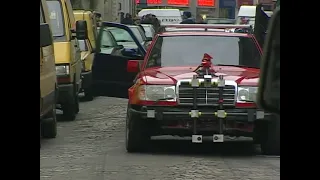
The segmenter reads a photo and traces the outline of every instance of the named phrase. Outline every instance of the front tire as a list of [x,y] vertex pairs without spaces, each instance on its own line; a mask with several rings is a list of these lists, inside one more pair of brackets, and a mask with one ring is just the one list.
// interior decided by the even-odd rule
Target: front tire
[[74,91],[73,97],[71,97],[71,101],[69,102],[63,103],[65,104],[61,104],[61,107],[63,112],[63,116],[65,120],[71,121],[75,120],[76,116],[76,115],[79,111],[79,98],[76,92],[78,91]]
[[51,105],[53,106],[51,111],[47,118],[43,119],[40,126],[41,130],[41,136],[44,138],[55,138],[57,134],[57,124],[56,111],[55,104]]
[[94,99],[93,92],[92,88],[89,88],[84,90],[84,96],[85,94],[84,99],[87,101],[92,101]]
[[134,152],[143,152],[147,147],[150,141],[150,136],[147,132],[146,129],[146,123],[141,119],[136,116],[133,115],[129,110],[130,107],[128,106],[127,114],[126,119],[126,148],[127,152],[131,153]]
[[266,155],[280,155],[280,117],[275,117],[275,118],[268,122],[266,126],[265,132],[261,142],[261,149],[263,154]]

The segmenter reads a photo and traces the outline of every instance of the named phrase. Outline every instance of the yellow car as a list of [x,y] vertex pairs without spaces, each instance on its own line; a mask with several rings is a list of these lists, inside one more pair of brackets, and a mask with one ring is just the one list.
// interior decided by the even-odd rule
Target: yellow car
[[40,3],[40,137],[47,138],[55,138],[57,134],[57,130],[56,109],[55,107],[57,95],[57,86],[55,66],[55,60],[54,53],[53,40],[51,31],[50,26],[50,21],[48,11],[45,0],[41,0]]
[[93,12],[92,11],[84,10],[74,10],[73,12],[76,20],[83,20],[87,22],[88,36],[88,38],[83,40],[79,40],[79,45],[81,53],[82,71],[81,75],[82,81],[82,86],[81,91],[84,92],[85,98],[87,100],[92,101],[94,97],[92,87],[92,64],[94,56],[96,46],[96,42],[97,28],[96,18]]
[[75,21],[71,4],[70,0],[46,0],[49,11],[50,22],[54,41],[55,58],[56,70],[59,92],[58,100],[57,104],[60,104],[62,109],[65,120],[75,120],[76,115],[79,111],[79,99],[78,95],[80,91],[82,82],[81,77],[81,73],[82,65],[81,61],[80,50],[78,40],[83,40],[87,38],[87,31],[86,26],[87,26],[85,21]]

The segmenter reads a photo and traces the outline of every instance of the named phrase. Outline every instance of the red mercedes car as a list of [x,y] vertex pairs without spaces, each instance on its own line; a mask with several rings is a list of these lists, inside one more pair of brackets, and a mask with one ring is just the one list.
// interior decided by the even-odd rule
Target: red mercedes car
[[[132,57],[128,57],[128,51],[123,61],[127,61],[127,73],[117,73],[123,78],[123,82],[117,85],[115,91],[119,92],[128,87],[128,103],[126,123],[126,147],[128,152],[143,151],[149,143],[151,136],[167,135],[190,136],[193,143],[202,143],[204,136],[211,136],[214,143],[224,143],[226,136],[237,137],[252,137],[256,143],[261,144],[262,151],[266,154],[276,154],[280,149],[280,137],[275,133],[269,133],[275,129],[272,125],[273,116],[257,107],[255,101],[258,84],[262,51],[254,35],[247,30],[250,26],[222,25],[174,25],[177,27],[171,27],[166,31],[156,35],[147,52],[139,45],[139,52],[132,52]],[[99,62],[103,61],[101,57],[93,66],[101,69],[95,72],[101,76],[102,71]],[[98,87],[101,92],[102,84],[100,79]],[[129,29],[122,27],[132,34]]]

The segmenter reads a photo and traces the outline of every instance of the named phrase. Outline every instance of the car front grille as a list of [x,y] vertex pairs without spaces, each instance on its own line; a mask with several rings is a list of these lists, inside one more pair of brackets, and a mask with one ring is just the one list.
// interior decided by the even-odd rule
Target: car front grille
[[[201,83],[199,87],[197,89],[196,87],[197,97],[197,106],[218,106],[219,94],[219,88],[217,87],[205,87],[203,83]],[[192,106],[194,97],[193,96],[193,89],[190,83],[188,83],[192,80],[183,80],[185,81],[180,81],[177,85],[177,89],[178,99],[179,105],[184,106]],[[230,82],[226,81],[225,86],[223,90],[223,106],[235,106],[236,90],[236,83],[234,82]],[[200,80],[200,82],[203,82],[203,80]]]

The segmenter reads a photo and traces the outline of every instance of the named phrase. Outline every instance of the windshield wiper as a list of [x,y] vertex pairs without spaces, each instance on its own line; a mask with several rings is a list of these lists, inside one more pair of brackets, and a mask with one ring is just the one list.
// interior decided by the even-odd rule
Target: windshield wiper
[[258,67],[251,66],[245,65],[236,65],[222,64],[214,64],[217,66],[228,66],[237,67],[241,67],[254,68],[260,68]]

